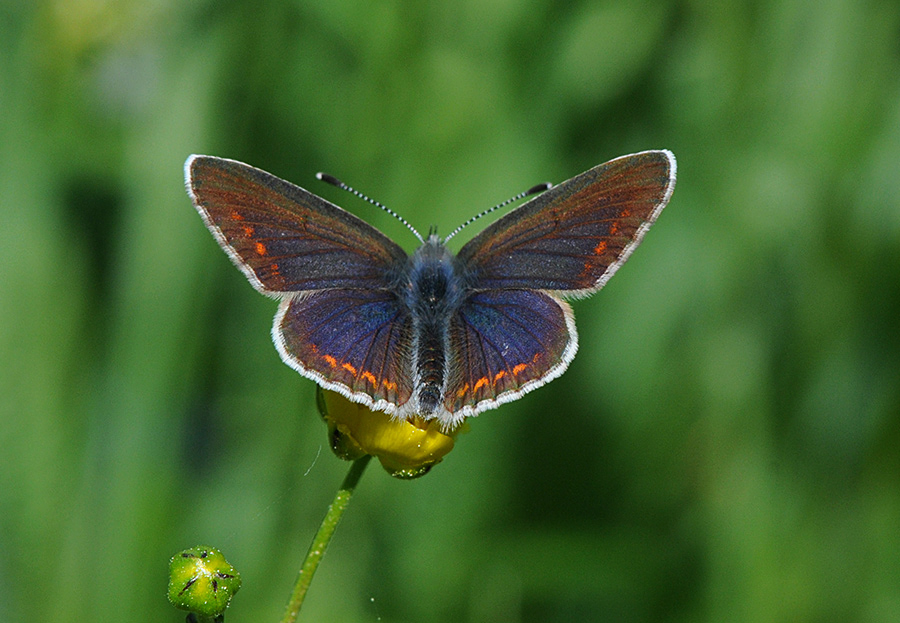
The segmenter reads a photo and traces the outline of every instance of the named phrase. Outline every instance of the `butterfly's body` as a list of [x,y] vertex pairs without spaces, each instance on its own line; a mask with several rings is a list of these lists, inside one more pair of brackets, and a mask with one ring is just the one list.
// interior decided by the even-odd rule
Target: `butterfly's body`
[[408,282],[405,286],[404,303],[413,319],[412,332],[414,336],[410,366],[413,377],[412,410],[427,418],[439,410],[446,387],[447,378],[455,363],[450,356],[449,334],[450,320],[461,304],[465,288],[464,282],[455,258],[437,236],[431,235],[412,257]]
[[562,298],[584,296],[602,287],[634,249],[671,196],[675,179],[675,158],[665,150],[629,155],[603,164],[539,195],[489,226],[454,255],[440,238],[431,234],[412,256],[364,221],[297,186],[237,161],[193,155],[186,164],[187,188],[199,212],[219,243],[260,292],[281,298],[272,336],[283,360],[303,375],[354,400],[402,418],[438,419],[445,428],[453,428],[466,418],[517,398],[561,374],[575,355],[578,340],[571,308]]

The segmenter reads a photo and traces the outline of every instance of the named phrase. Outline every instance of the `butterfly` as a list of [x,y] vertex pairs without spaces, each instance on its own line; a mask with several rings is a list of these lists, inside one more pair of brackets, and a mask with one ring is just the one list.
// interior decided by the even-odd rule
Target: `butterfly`
[[216,157],[192,154],[184,164],[188,194],[215,239],[258,291],[281,300],[271,333],[277,350],[285,364],[321,385],[359,403],[402,419],[437,419],[444,429],[453,429],[466,418],[516,399],[562,374],[576,354],[578,342],[573,313],[565,299],[587,296],[602,288],[635,249],[673,195],[677,164],[671,151],[657,150],[625,155],[595,167],[540,194],[494,222],[452,254],[444,240],[432,233],[423,242],[412,255],[368,223],[309,191],[245,163]]

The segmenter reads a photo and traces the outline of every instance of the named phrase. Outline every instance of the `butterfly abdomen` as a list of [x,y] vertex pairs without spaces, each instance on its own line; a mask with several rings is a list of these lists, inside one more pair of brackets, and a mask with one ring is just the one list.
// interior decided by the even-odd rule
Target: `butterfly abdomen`
[[429,415],[435,412],[442,401],[442,396],[444,389],[444,382],[446,375],[445,354],[446,350],[443,335],[437,335],[435,331],[426,329],[420,341],[417,360],[418,390],[418,405],[423,415]]

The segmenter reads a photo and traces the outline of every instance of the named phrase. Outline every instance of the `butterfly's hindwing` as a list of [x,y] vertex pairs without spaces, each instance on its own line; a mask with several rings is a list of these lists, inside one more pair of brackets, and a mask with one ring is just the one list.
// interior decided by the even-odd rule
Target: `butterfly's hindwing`
[[473,291],[452,318],[450,323],[452,372],[445,397],[445,407],[449,413],[471,415],[512,399],[562,373],[575,353],[577,342],[571,311],[566,303],[546,293],[523,290]]
[[410,361],[411,324],[408,312],[393,293],[387,290],[332,289],[297,296],[282,302],[273,330],[275,341],[283,360],[298,371],[355,400],[387,410],[408,401],[411,394]]

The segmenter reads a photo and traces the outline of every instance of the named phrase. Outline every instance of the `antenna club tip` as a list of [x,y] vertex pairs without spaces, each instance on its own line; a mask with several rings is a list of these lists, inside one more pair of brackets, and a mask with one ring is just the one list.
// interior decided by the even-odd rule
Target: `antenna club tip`
[[342,187],[343,183],[335,177],[329,174],[321,172],[316,173],[316,178],[319,180],[337,187]]
[[543,192],[552,188],[554,186],[549,182],[544,182],[534,186],[524,193],[525,196],[529,196],[535,194]]

